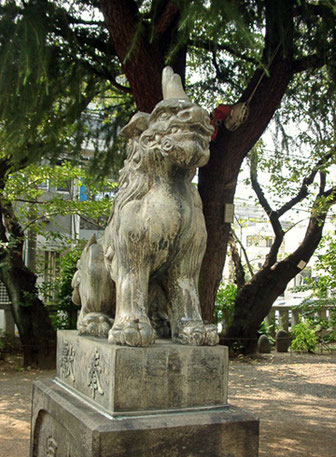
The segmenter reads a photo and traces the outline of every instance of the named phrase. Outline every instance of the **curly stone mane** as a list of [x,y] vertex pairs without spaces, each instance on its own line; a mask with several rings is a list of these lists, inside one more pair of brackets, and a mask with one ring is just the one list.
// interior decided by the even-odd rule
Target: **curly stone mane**
[[[119,189],[110,212],[109,223],[113,216],[113,214],[124,207],[129,201],[142,199],[152,187],[158,174],[160,173],[162,160],[168,160],[161,150],[155,139],[158,135],[161,137],[170,132],[171,126],[167,121],[167,117],[171,114],[176,112],[188,105],[193,105],[189,102],[174,99],[170,100],[165,100],[159,103],[150,115],[146,113],[137,113],[131,120],[127,126],[122,129],[121,136],[128,138],[127,151],[127,157],[124,162],[124,166],[119,173]],[[142,137],[143,132],[154,145],[143,144]],[[165,115],[164,120],[160,120],[160,115]],[[192,170],[192,175],[194,174],[194,170]]]
[[[152,187],[154,180],[158,159],[156,156],[157,151],[153,151],[149,154],[144,151],[139,145],[139,137],[129,139],[127,147],[127,157],[124,162],[124,166],[119,173],[119,189],[110,212],[109,223],[113,216],[113,214],[124,207],[129,201],[142,199]],[[153,170],[153,173],[149,174],[144,172],[147,168]]]

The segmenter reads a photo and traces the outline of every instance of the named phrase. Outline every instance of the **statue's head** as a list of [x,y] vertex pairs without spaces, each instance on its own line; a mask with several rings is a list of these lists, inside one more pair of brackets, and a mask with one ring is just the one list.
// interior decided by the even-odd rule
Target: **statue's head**
[[170,67],[166,67],[163,71],[162,81],[163,95],[163,100],[157,104],[151,114],[138,112],[123,129],[121,134],[126,137],[132,139],[136,138],[139,142],[139,146],[144,150],[154,150],[177,166],[183,168],[192,168],[204,166],[209,160],[209,144],[213,131],[208,113],[202,108],[191,102],[184,92],[180,76],[174,73]]

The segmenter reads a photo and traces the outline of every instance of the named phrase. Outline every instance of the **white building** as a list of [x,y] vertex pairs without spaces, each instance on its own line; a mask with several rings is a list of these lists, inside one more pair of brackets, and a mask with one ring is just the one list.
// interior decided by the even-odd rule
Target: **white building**
[[[244,199],[236,198],[235,202],[234,219],[233,228],[238,241],[237,246],[244,266],[246,263],[244,256],[244,249],[254,273],[262,266],[275,238],[272,226],[266,214],[262,208]],[[293,252],[298,246],[304,237],[308,221],[308,214],[306,211],[300,223],[297,216],[295,221],[286,220],[282,221],[282,226],[286,234],[279,251],[279,259]],[[304,277],[314,275],[314,268],[315,258],[314,255],[307,265],[288,285],[283,295],[277,301],[297,300],[301,301],[307,293],[294,291],[295,286],[303,285]],[[232,282],[233,278],[233,265],[228,249],[228,255],[223,274],[223,280],[225,283]],[[329,218],[326,223],[325,231],[334,229],[330,222]],[[246,275],[248,277],[248,268]]]

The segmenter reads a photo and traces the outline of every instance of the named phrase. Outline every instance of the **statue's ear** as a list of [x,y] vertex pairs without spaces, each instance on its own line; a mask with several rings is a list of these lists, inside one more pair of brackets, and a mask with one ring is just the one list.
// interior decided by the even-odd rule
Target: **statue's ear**
[[144,132],[148,127],[150,114],[142,112],[138,112],[133,116],[132,117],[128,124],[122,128],[119,135],[128,139],[139,137],[143,131]]

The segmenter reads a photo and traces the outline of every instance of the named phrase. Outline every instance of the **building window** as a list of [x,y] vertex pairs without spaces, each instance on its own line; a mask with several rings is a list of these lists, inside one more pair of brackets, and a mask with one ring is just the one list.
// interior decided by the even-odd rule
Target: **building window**
[[44,180],[46,181],[43,181],[38,184],[38,188],[44,190],[49,190],[49,180]]
[[67,180],[59,184],[56,188],[57,192],[68,193],[72,192],[71,191],[71,180]]
[[0,303],[9,303],[10,301],[5,285],[0,281]]
[[270,236],[254,235],[250,235],[248,236],[247,237],[247,246],[252,246],[265,247],[270,248],[272,245],[274,241],[274,238]]
[[55,278],[58,272],[58,260],[60,256],[59,252],[53,251],[45,251],[44,254],[44,281],[46,282],[53,281]]

